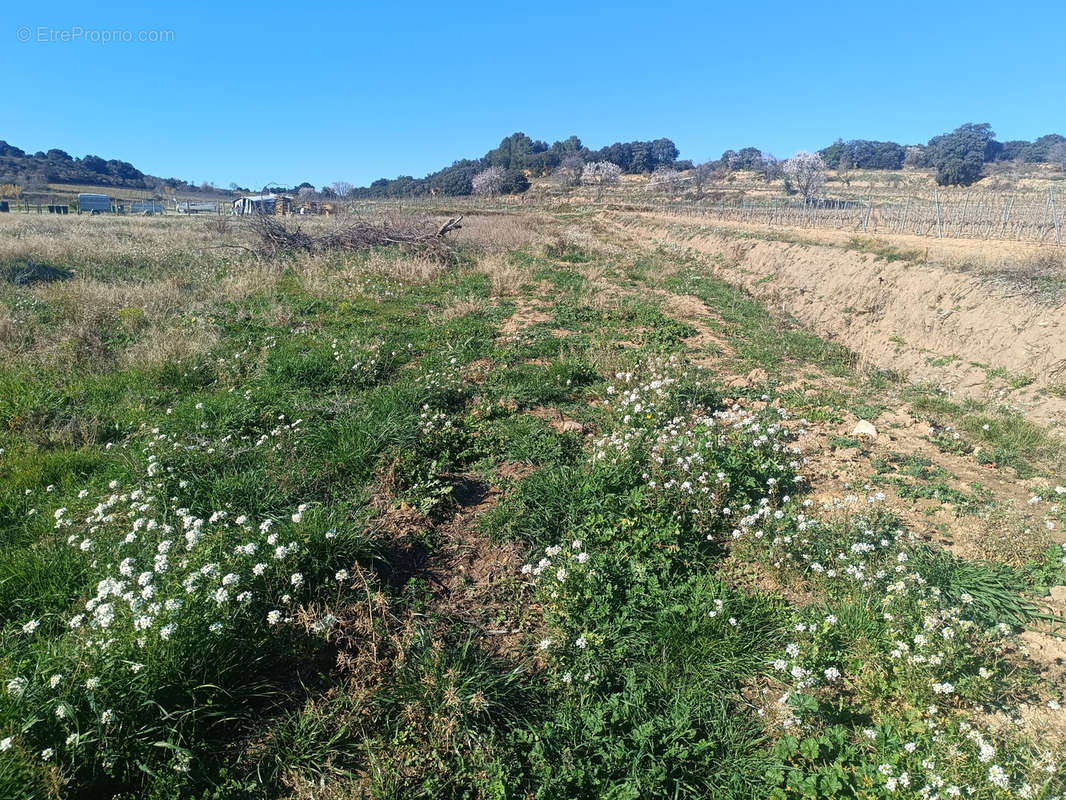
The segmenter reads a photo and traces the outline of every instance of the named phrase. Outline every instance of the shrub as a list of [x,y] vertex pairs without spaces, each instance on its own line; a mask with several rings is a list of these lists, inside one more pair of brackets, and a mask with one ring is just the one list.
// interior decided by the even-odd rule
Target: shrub
[[935,167],[937,183],[941,185],[957,185],[968,186],[980,179],[984,163],[990,159],[995,135],[987,123],[982,124],[966,123],[950,133],[935,137],[929,141],[928,148],[931,164]]

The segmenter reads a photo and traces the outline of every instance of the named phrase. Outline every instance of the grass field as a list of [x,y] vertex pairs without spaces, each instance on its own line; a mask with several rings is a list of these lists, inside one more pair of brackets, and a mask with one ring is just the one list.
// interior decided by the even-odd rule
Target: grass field
[[[390,250],[253,258],[236,223],[169,218],[0,219],[0,796],[15,798],[799,798],[803,797],[1046,798],[1066,796],[1066,650],[1056,632],[1066,574],[1066,493],[1061,440],[1007,409],[959,400],[862,365],[847,347],[820,339],[673,249],[620,243],[596,217],[534,210],[464,219],[454,260],[444,263]],[[27,260],[56,267],[66,279],[19,285]],[[872,442],[851,432],[860,417],[894,434]]]

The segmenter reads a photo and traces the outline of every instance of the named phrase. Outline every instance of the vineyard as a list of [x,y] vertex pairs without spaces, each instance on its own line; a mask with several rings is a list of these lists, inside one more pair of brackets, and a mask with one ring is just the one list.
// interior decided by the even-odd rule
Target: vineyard
[[941,238],[965,238],[1007,240],[1062,244],[1063,210],[1053,188],[1044,195],[971,192],[936,193],[931,197],[897,197],[889,196],[846,199],[825,199],[810,203],[794,199],[767,201],[672,202],[652,203],[649,209],[685,216],[700,216],[770,226],[813,228],[830,228],[876,234],[908,234]]
[[703,199],[657,196],[631,184],[608,192],[598,199],[592,192],[577,190],[568,193],[532,191],[525,195],[489,197],[425,197],[367,201],[356,204],[352,210],[365,211],[386,209],[419,211],[450,210],[485,211],[542,208],[656,212],[711,221],[724,221],[771,228],[795,228],[839,230],[875,235],[895,234],[948,239],[973,239],[1023,242],[1061,246],[1066,225],[1066,193],[1060,188],[1025,188],[1014,192],[979,188],[937,190],[924,187],[916,191],[856,193],[835,191],[813,203],[769,191],[763,186],[710,189]]

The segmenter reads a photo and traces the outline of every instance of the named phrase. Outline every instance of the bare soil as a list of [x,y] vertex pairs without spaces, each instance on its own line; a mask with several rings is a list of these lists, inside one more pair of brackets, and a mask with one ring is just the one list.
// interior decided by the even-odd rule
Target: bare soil
[[[775,310],[791,315],[820,335],[843,344],[858,354],[863,363],[900,373],[912,382],[939,385],[951,394],[1006,402],[1031,418],[1062,429],[1066,421],[1066,304],[1039,303],[1031,294],[981,279],[979,273],[960,271],[951,264],[889,261],[874,255],[846,249],[831,241],[802,243],[737,237],[720,232],[679,233],[669,217],[629,214],[623,224],[631,241],[637,233],[648,246],[665,242],[698,257],[714,274],[739,286]],[[938,248],[980,248],[986,258],[994,258],[997,248],[1004,249],[1004,258],[1020,246],[1012,243],[958,241],[938,244]],[[928,243],[915,237],[894,237],[909,240],[910,247],[928,247]]]

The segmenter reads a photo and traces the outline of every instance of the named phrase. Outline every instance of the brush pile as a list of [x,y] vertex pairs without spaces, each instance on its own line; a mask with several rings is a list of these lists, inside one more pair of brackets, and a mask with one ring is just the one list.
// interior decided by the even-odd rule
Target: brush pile
[[297,225],[290,227],[272,215],[255,215],[248,224],[256,239],[255,252],[260,258],[271,258],[283,253],[344,251],[361,251],[379,247],[398,247],[403,251],[441,262],[451,262],[455,255],[454,248],[445,237],[448,232],[461,228],[461,216],[441,224],[432,220],[407,217],[391,217],[379,219],[360,218],[320,233],[309,233]]

